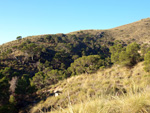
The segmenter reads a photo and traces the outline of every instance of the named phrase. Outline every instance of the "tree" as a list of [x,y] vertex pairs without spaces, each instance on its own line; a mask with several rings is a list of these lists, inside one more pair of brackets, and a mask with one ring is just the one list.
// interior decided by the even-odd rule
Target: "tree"
[[34,43],[31,43],[23,45],[23,48],[22,46],[21,50],[29,55],[29,58],[30,56],[33,61],[34,59],[35,54],[37,56],[39,56],[42,49],[42,47],[38,46]]
[[1,72],[4,76],[5,74],[5,77],[9,78],[9,79],[13,77],[14,73],[13,75],[13,71],[12,67],[5,67],[4,69],[0,70],[0,74]]
[[44,73],[43,72],[39,72],[35,74],[35,77],[34,75],[30,81],[31,83],[31,86],[34,86],[38,89],[40,89],[44,87]]
[[149,51],[145,54],[144,61],[144,69],[146,72],[150,72],[150,51]]
[[44,83],[46,86],[54,84],[58,82],[58,80],[60,80],[64,79],[64,75],[62,71],[58,70],[52,70],[48,72],[44,79]]
[[123,50],[123,46],[120,44],[116,44],[118,45],[115,45],[111,47],[110,48],[111,57],[111,61],[114,63],[119,63],[119,56],[122,50]]
[[96,71],[102,66],[104,65],[104,62],[99,55],[91,55],[87,56],[84,56],[75,60],[68,69],[68,71],[69,71],[73,74],[71,75],[76,75],[84,73],[92,73]]
[[9,90],[9,86],[10,86],[8,82],[8,79],[5,77],[0,73],[0,105],[6,104],[9,100],[9,94],[10,96]]
[[145,55],[149,50],[150,52],[150,45],[148,44],[143,44],[141,47],[141,52],[143,59]]
[[20,40],[22,39],[22,36],[19,36],[15,39]]
[[138,44],[136,43],[133,43],[129,44],[126,48],[126,50],[121,52],[119,56],[119,60],[120,64],[124,66],[131,67],[138,63],[140,60],[140,53],[139,55],[138,51],[140,48]]
[[19,79],[18,80],[16,86],[15,93],[18,94],[25,95],[31,93],[33,93],[35,91],[34,86],[31,86],[30,84],[29,75],[27,74],[23,74],[21,78]]
[[138,51],[140,48],[138,44],[136,43],[132,43],[130,44],[125,48],[124,46],[124,48],[119,44],[120,45],[115,45],[110,48],[111,56],[111,61],[114,63],[129,67],[133,66],[140,61],[140,53],[139,55]]

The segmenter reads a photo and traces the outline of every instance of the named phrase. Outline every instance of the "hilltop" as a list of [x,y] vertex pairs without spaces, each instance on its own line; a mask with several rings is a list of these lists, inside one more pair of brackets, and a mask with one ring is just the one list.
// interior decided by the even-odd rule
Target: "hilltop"
[[[107,34],[107,37],[110,38],[114,38],[116,40],[131,41],[135,40],[134,41],[141,43],[147,43],[149,42],[150,30],[150,18],[145,18],[147,19],[142,19],[136,22],[135,22],[121,26],[110,29],[102,30],[83,30],[71,32],[65,35],[69,35],[69,34],[73,35],[77,35],[81,32],[85,34],[90,34],[98,36],[99,35],[103,34]],[[48,35],[53,35],[51,34],[47,34],[45,35],[31,36],[25,37],[25,39],[29,39],[30,40],[35,41]],[[17,41],[13,41],[2,45],[0,46],[5,46],[17,44]],[[62,33],[58,34],[55,35],[61,35]]]
[[116,40],[122,40],[127,42],[130,41],[128,42],[132,41],[135,41],[139,43],[149,43],[150,29],[150,18],[145,18],[147,19],[142,19],[136,22],[132,23],[117,27],[111,29],[101,30],[84,30],[68,33],[71,34],[76,34],[80,32],[84,32],[86,35],[86,33],[90,33],[94,35],[100,35],[102,33],[107,34],[107,37],[110,38],[114,38]]

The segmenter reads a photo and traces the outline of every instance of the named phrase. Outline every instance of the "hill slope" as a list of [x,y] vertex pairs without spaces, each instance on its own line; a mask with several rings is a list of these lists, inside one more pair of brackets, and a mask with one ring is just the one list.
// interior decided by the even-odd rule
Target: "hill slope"
[[[100,35],[103,31],[103,33],[107,34],[107,37],[104,38],[114,38],[116,40],[122,40],[128,42],[128,41],[130,42],[135,41],[139,43],[149,43],[150,39],[150,18],[145,18],[147,19],[143,19],[133,23],[128,24],[114,28],[105,30],[86,30],[82,32],[86,33],[90,33],[96,35]],[[81,31],[77,31],[77,32],[68,33],[71,34],[76,34]]]
[[[71,34],[72,35],[76,35],[81,32],[87,34],[100,35],[102,35],[100,34],[104,32],[104,33],[108,34],[109,38],[113,38],[112,37],[116,39],[117,40],[122,40],[126,41],[126,40],[130,41],[135,40],[140,43],[146,43],[144,42],[148,43],[150,39],[149,40],[150,34],[150,18],[145,18],[147,19],[143,19],[136,22],[132,23],[117,27],[111,29],[103,30],[83,30],[72,32],[65,35]],[[25,38],[30,40],[32,41],[34,40],[35,41],[41,38],[42,38],[47,35],[49,35],[51,34],[46,34],[46,35],[30,36]],[[13,42],[9,42],[5,44],[1,45],[2,46],[16,45],[17,43],[17,41],[11,41]],[[62,34],[58,34],[56,35],[60,35]]]
[[[114,66],[111,68],[102,70],[97,72],[98,73],[88,75],[86,74],[81,75],[69,78],[67,80],[61,81],[57,84],[53,86],[46,89],[49,93],[54,91],[52,90],[60,90],[62,93],[58,96],[57,97],[53,96],[48,97],[45,101],[42,101],[34,107],[33,107],[31,111],[32,113],[37,112],[40,110],[42,111],[49,112],[52,110],[53,112],[66,113],[89,113],[108,112],[118,113],[123,112],[123,113],[128,112],[133,112],[131,113],[139,112],[143,112],[145,113],[150,112],[150,88],[149,90],[150,82],[149,84],[150,77],[148,73],[144,72],[143,67],[143,62],[141,62],[131,69],[124,68],[122,67]],[[64,108],[69,108],[65,110]],[[55,111],[56,109],[60,111]]]
[[[11,111],[18,112],[22,109],[25,110],[29,110],[25,108],[30,108],[33,104],[37,103],[41,100],[45,100],[47,97],[51,96],[52,101],[51,107],[48,106],[49,112],[53,108],[58,108],[58,105],[63,103],[63,108],[67,107],[68,102],[61,99],[53,98],[55,88],[55,84],[60,85],[66,86],[64,89],[67,91],[72,89],[73,92],[71,92],[72,98],[84,94],[81,97],[83,101],[88,97],[90,98],[94,96],[98,97],[102,93],[114,94],[122,94],[122,92],[126,93],[128,89],[125,88],[126,86],[119,82],[123,75],[124,79],[124,74],[120,72],[116,72],[117,76],[111,75],[112,70],[109,74],[101,73],[100,76],[90,75],[100,69],[111,67],[114,62],[111,59],[112,52],[111,53],[111,48],[114,44],[115,47],[112,51],[115,53],[119,52],[123,53],[121,57],[123,62],[125,60],[124,64],[129,63],[134,65],[139,61],[143,60],[145,53],[150,50],[150,46],[146,45],[142,46],[144,42],[145,43],[149,43],[150,39],[149,37],[150,35],[150,19],[148,18],[137,22],[111,29],[105,30],[85,30],[73,32],[66,34],[51,34],[35,36],[31,36],[21,39],[16,40],[2,45],[0,45],[0,98],[0,112],[6,113]],[[84,73],[89,75],[79,78],[79,83],[74,83],[73,85],[61,81],[72,76],[83,74]],[[92,83],[96,78],[97,77],[108,82],[103,86],[102,84],[101,86]],[[135,74],[133,75],[130,69],[127,74],[126,81],[131,76],[135,76]],[[63,93],[65,100],[69,98],[65,96],[69,94]],[[76,104],[80,100],[76,99],[72,101]],[[127,51],[126,47],[132,42],[136,42],[129,46]],[[145,52],[140,54],[139,47],[141,46],[141,51]],[[112,79],[108,81],[105,79],[109,79],[109,75]],[[84,82],[86,78],[88,87]],[[119,48],[120,49],[116,52],[115,48]],[[48,88],[52,91],[47,93]],[[115,58],[119,53],[114,55]],[[132,61],[128,60],[129,56]],[[72,79],[68,79],[73,83]],[[97,91],[101,93],[94,93]],[[132,53],[136,53],[133,56]],[[125,59],[128,59],[127,63]],[[115,76],[118,80],[117,82]],[[95,90],[93,92],[93,87]],[[77,95],[72,95],[74,93]],[[131,47],[136,48],[132,49]],[[62,83],[59,83],[60,80]],[[128,88],[132,91],[132,89]],[[117,77],[122,76],[119,78]],[[137,43],[141,45],[136,44]]]

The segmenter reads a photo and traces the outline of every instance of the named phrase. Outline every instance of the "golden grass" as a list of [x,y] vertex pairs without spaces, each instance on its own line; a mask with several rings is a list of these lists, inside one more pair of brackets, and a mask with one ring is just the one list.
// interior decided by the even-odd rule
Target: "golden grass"
[[104,38],[112,38],[112,37],[116,39],[114,40],[123,40],[123,41],[131,43],[131,42],[136,41],[136,42],[141,44],[144,43],[149,43],[150,41],[149,36],[150,38],[150,18],[146,18],[146,19],[139,20],[139,21],[124,25],[110,29],[102,30],[81,30],[69,33],[70,34],[77,34],[81,32],[85,33],[85,34],[89,33],[95,35],[97,35],[101,33],[101,32],[105,32],[107,35],[108,36]]
[[140,112],[142,113],[147,111],[150,112],[147,106],[149,106],[150,102],[150,87],[150,76],[145,76],[149,74],[143,71],[143,64],[142,62],[137,65],[131,69],[128,69],[123,67],[113,66],[112,68],[106,69],[90,75],[84,74],[77,76],[72,77],[66,80],[62,81],[55,85],[50,89],[53,90],[57,88],[61,88],[63,89],[62,94],[57,97],[52,96],[52,97],[47,98],[46,101],[43,101],[34,106],[31,110],[32,113],[34,113],[40,110],[50,111],[58,113],[64,112],[65,113],[107,113],[105,112],[112,113],[127,113],[131,112],[133,113]]
[[120,96],[113,96],[109,98],[98,98],[94,100],[88,101],[87,102],[78,104],[73,106],[71,105],[69,105],[67,109],[62,109],[58,111],[54,111],[53,113],[149,113],[150,111],[150,91],[145,90],[143,93],[133,93],[119,97]]

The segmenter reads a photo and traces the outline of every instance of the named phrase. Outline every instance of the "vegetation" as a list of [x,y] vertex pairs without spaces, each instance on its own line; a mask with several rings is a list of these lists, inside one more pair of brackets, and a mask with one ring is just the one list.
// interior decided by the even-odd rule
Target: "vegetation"
[[101,112],[122,113],[127,113],[131,112],[134,113],[138,113],[142,112],[144,113],[148,113],[150,109],[149,110],[150,100],[149,102],[150,94],[145,91],[144,93],[136,94],[134,94],[132,93],[126,96],[119,97],[114,95],[112,99],[107,98],[109,99],[102,97],[104,98],[97,98],[94,100],[89,100],[88,102],[75,105],[76,106],[69,105],[69,107],[68,109],[52,112],[55,113],[87,113],[97,113]]
[[[61,80],[65,79],[73,75],[85,73],[93,73],[97,71],[101,66],[108,66],[112,63],[108,60],[110,56],[109,48],[113,43],[113,38],[107,41],[102,38],[102,36],[97,36],[90,34],[85,34],[81,32],[77,35],[72,35],[68,34],[68,35],[63,34],[53,35],[46,35],[34,41],[27,39],[19,39],[22,37],[17,37],[19,43],[10,47],[5,49],[1,49],[0,58],[1,62],[1,66],[0,71],[3,76],[1,86],[3,82],[8,87],[3,91],[5,95],[8,98],[0,103],[4,106],[10,103],[11,105],[14,99],[16,104],[13,104],[13,107],[19,107],[20,109],[26,107],[30,102],[37,101],[42,98],[40,96],[36,96],[37,94],[36,92],[44,88],[48,87],[57,83]],[[83,69],[79,71],[79,67]],[[6,101],[7,99],[7,103],[5,103]],[[102,45],[105,44],[105,46]]]
[[104,60],[101,59],[99,55],[90,55],[88,56],[84,56],[75,60],[74,63],[73,62],[69,68],[68,67],[68,72],[69,70],[72,74],[73,75],[78,75],[84,73],[90,74],[91,73],[95,72],[102,66],[104,66]]
[[131,69],[124,67],[118,67],[114,66],[110,68],[99,71],[97,73],[93,74],[83,74],[78,76],[74,76],[65,80],[62,81],[55,85],[48,88],[47,89],[51,89],[50,92],[53,90],[58,89],[62,89],[62,93],[57,97],[53,96],[48,97],[45,101],[40,102],[31,109],[32,113],[40,111],[46,112],[59,113],[83,113],[89,113],[108,112],[118,113],[130,112],[135,113],[140,112],[138,113],[143,112],[145,113],[150,111],[149,107],[150,103],[149,95],[150,97],[149,87],[150,83],[149,82],[150,78],[149,73],[143,71],[143,62],[142,62],[140,63],[139,63]]
[[19,36],[15,39],[20,40],[22,39],[22,36]]
[[[128,107],[126,104],[122,104],[118,101],[129,102],[132,97],[138,98],[138,96],[144,100],[150,97],[147,88],[149,85],[148,81],[149,79],[150,60],[149,62],[150,54],[150,44],[142,44],[150,41],[145,37],[148,37],[148,32],[141,30],[139,26],[141,25],[143,29],[149,30],[145,22],[149,22],[149,18],[136,23],[128,25],[129,27],[124,26],[116,29],[106,30],[89,30],[73,32],[68,34],[60,34],[46,35],[34,36],[23,38],[19,35],[16,40],[0,46],[0,112],[4,113],[11,112],[29,112],[33,105],[38,104],[31,110],[34,112],[45,112],[44,110],[50,111],[59,110],[60,106],[64,111],[68,106],[78,106],[77,108],[68,107],[75,112],[84,110],[86,112],[90,111],[92,103],[99,103],[99,106],[105,106],[102,108],[93,108],[96,110],[100,109],[101,111],[124,112],[123,106]],[[143,112],[148,111],[149,102],[141,101],[140,105],[143,103],[145,104],[132,112]],[[138,72],[136,65],[142,64],[139,62],[144,60],[143,66],[140,65],[142,71]],[[84,104],[82,109],[77,105],[81,106],[81,102],[88,103],[89,109],[84,107]],[[117,108],[111,105],[112,102],[121,105]],[[56,91],[62,94],[58,97],[54,97]],[[140,30],[136,36],[134,32],[135,28]],[[100,99],[108,102],[103,104],[98,102]],[[138,37],[143,35],[142,39]],[[105,107],[109,105],[109,109]],[[146,90],[145,94],[142,93]],[[144,94],[145,98],[142,98]],[[89,104],[86,100],[89,100]],[[135,25],[138,27],[133,27]],[[143,70],[144,67],[145,73]],[[62,89],[64,90],[57,90]]]
[[145,67],[144,68],[146,72],[150,72],[150,51],[147,51],[149,52],[145,54],[144,61]]
[[126,47],[122,48],[122,45],[118,44],[120,45],[115,45],[110,48],[111,56],[111,58],[112,62],[120,64],[124,66],[131,67],[138,63],[139,62],[141,58],[140,59],[140,54],[138,52],[139,48],[140,49],[139,45],[135,43],[132,43],[130,44]]

